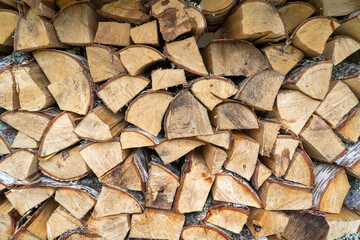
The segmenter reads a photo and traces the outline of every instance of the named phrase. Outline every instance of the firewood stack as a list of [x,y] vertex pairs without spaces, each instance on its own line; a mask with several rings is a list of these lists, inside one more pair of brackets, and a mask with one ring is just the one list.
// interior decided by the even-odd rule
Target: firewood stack
[[360,0],[312,0],[308,1],[264,0],[188,0],[98,0],[88,1],[66,0],[0,0],[0,51],[7,56],[0,60],[0,156],[0,239],[172,239],[276,239],[299,240],[335,239],[359,231],[360,209],[345,205],[344,201],[351,186],[348,179],[360,178],[360,71],[360,64],[352,59],[360,54]]

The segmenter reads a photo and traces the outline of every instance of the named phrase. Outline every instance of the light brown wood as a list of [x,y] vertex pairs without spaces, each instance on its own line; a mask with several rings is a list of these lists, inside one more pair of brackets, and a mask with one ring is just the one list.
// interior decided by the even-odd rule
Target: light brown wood
[[265,181],[270,177],[272,173],[270,169],[268,168],[258,160],[257,161],[255,168],[254,173],[251,179],[251,183],[253,187],[257,190],[258,190]]
[[179,239],[185,220],[185,216],[181,214],[177,214],[170,211],[154,209],[147,208],[144,213],[140,214],[133,214],[131,221],[131,228],[129,236],[131,238],[141,238],[164,239],[175,240]]
[[356,95],[359,100],[360,98],[360,72],[358,72],[352,76],[347,78],[341,79],[341,81],[347,84],[355,95]]
[[315,183],[315,179],[314,166],[312,161],[305,151],[298,148],[295,152],[284,177],[285,180],[291,181],[306,185],[306,186],[313,187]]
[[93,239],[100,240],[104,240],[106,239],[97,234],[96,233],[84,230],[78,230],[76,231],[71,231],[60,237],[59,240],[95,240]]
[[336,160],[335,162],[336,164],[345,168],[347,173],[352,176],[356,178],[360,179],[360,150],[359,152],[360,147],[360,143],[358,140],[358,142],[349,146],[347,152]]
[[207,166],[212,174],[217,174],[221,169],[223,165],[227,158],[227,153],[223,150],[222,149],[211,144],[208,143],[202,147],[201,150]]
[[335,66],[342,62],[342,61],[355,52],[360,49],[360,43],[356,40],[350,37],[342,35],[343,36],[337,36],[330,40],[326,43],[325,48],[323,54],[325,57],[332,60]]
[[19,15],[16,11],[4,9],[0,9],[0,22],[4,23],[0,25],[0,51],[10,51],[13,47],[13,41],[14,41],[12,37],[17,26],[18,18],[19,20]]
[[311,5],[307,3],[299,1],[294,1],[296,2],[289,2],[283,6],[280,7],[279,10],[287,29],[289,33],[293,31],[297,26],[316,12],[316,9]]
[[209,44],[202,52],[205,64],[209,71],[215,75],[222,76],[244,76],[248,77],[252,75],[268,68],[271,66],[267,59],[257,48],[247,41],[227,39],[222,39],[220,40],[212,40]]
[[218,228],[213,227],[208,225],[191,225],[184,227],[182,232],[181,235],[181,239],[188,240],[204,239],[225,240],[229,240],[231,239],[228,235]]
[[159,138],[157,138],[150,134],[136,127],[129,126],[129,127],[124,128],[121,132],[120,138],[120,142],[123,149],[137,148],[153,146],[159,144]]
[[100,235],[106,239],[117,239],[121,240],[125,238],[127,234],[130,229],[131,224],[130,215],[128,214],[121,214],[119,215],[109,216],[101,218],[90,218],[88,222],[87,221],[88,229],[91,231],[99,235]]
[[98,26],[94,40],[95,43],[106,44],[104,45],[123,46],[128,46],[131,44],[130,39],[130,29],[131,27],[129,23],[107,22],[99,22]]
[[20,215],[19,214],[14,208],[4,195],[2,195],[0,199],[0,222],[1,220],[0,237],[2,239],[6,239],[10,238],[13,233],[15,232],[17,223],[20,219]]
[[169,87],[175,86],[183,84],[187,84],[186,83],[185,71],[182,69],[158,69],[151,72],[152,88],[152,90],[166,89]]
[[131,40],[136,44],[142,44],[154,46],[158,46],[160,45],[159,40],[158,29],[156,20],[131,28],[130,33]]
[[208,195],[215,179],[215,175],[211,174],[210,170],[206,165],[205,161],[200,151],[195,150],[188,155],[184,164],[182,168],[182,175],[180,185],[175,197],[174,206],[174,211],[177,213],[185,213],[202,210],[206,201]]
[[39,142],[25,134],[19,131],[13,141],[11,145],[11,148],[39,148]]
[[350,233],[354,233],[358,231],[358,228],[360,224],[360,216],[345,206],[343,206],[339,214],[326,214],[325,217],[326,221],[329,226],[329,230],[328,234],[326,238],[328,240],[336,239]]
[[0,2],[1,6],[16,8],[17,6],[16,2],[15,2],[12,0],[1,0]]
[[20,106],[19,100],[18,93],[16,89],[16,84],[15,79],[11,71],[11,68],[5,68],[0,71],[0,107],[1,107],[9,111],[15,110],[19,108]]
[[359,9],[360,8],[360,4],[358,1],[354,0],[346,0],[348,1],[342,0],[337,1],[333,0],[312,0],[308,2],[316,7],[320,14],[326,16],[336,16],[334,17],[340,16],[344,16],[349,14]]
[[350,17],[340,22],[340,26],[335,30],[334,35],[346,35],[353,38],[358,40],[359,42],[360,40],[360,33],[357,31],[353,31],[353,29],[357,29],[360,25],[360,13],[356,13],[355,15],[350,15]]
[[4,138],[4,137],[0,135],[0,156],[8,154],[11,152],[12,152],[12,150],[9,144]]
[[151,81],[146,78],[139,76],[134,77],[129,75],[121,75],[115,77],[111,79],[107,82],[97,89],[96,93],[103,101],[108,108],[115,113],[117,112],[146,87]]
[[213,129],[213,134],[196,136],[198,137],[197,138],[204,141],[220,147],[228,150],[229,149],[231,148],[232,144],[232,132],[230,131],[217,131],[214,127]]
[[230,12],[233,6],[235,5],[236,1],[232,0],[223,0],[219,1],[215,0],[202,0],[200,3],[200,8],[206,19],[207,25],[207,29],[210,31],[214,31],[220,27],[220,26],[225,20],[227,16]]
[[35,10],[40,16],[43,16],[50,19],[55,15],[57,11],[55,2],[54,0],[46,1],[42,0],[38,1],[34,0],[24,0],[25,3],[29,5],[31,9]]
[[336,126],[334,130],[340,136],[343,141],[348,142],[357,142],[359,138],[360,134],[360,104],[357,104],[357,106],[351,109],[340,121]]
[[0,162],[0,171],[6,172],[7,173],[11,176],[19,180],[24,180],[33,174],[39,171],[38,166],[38,161],[36,153],[32,151],[23,149],[20,149],[15,151],[10,154]]

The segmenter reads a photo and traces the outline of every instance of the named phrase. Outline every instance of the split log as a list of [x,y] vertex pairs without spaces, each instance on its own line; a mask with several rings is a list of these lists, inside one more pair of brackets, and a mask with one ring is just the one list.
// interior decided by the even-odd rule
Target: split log
[[18,220],[20,220],[20,216],[19,214],[9,201],[6,199],[4,195],[2,195],[0,199],[0,216],[1,226],[2,224],[0,231],[0,238],[5,239],[6,239],[10,238],[15,231]]
[[121,214],[119,215],[110,216],[99,218],[90,218],[88,222],[87,223],[88,229],[93,232],[105,238],[103,239],[117,239],[121,240],[125,238],[127,234],[130,229],[130,215],[128,214]]
[[160,45],[159,40],[157,23],[156,20],[131,28],[130,33],[131,40],[136,44],[141,44],[154,46],[158,46]]
[[292,73],[285,79],[283,87],[290,89],[298,90],[307,95],[315,99],[323,100],[328,92],[329,88],[332,71],[333,64],[329,61],[323,61],[321,62],[317,62],[305,67],[300,68],[296,70],[296,71]]
[[120,46],[125,47],[123,46],[128,46],[131,44],[130,39],[130,30],[131,26],[129,23],[107,22],[99,22],[98,26],[94,40],[95,43],[98,43],[106,45]]
[[206,165],[205,161],[200,151],[194,151],[189,153],[182,167],[182,173],[180,185],[175,197],[174,206],[174,211],[177,213],[187,213],[195,211],[201,211],[203,208],[211,188],[215,179],[215,175],[211,174],[210,170]]
[[357,97],[359,100],[360,98],[360,72],[358,72],[352,76],[347,78],[341,79],[342,82],[346,83]]
[[181,69],[158,69],[151,72],[152,88],[152,90],[166,89],[169,87],[185,84],[186,84],[185,70]]
[[216,179],[213,186],[211,190],[214,200],[246,205],[251,207],[262,208],[262,204],[256,192],[246,180],[236,174],[226,171],[222,171],[216,175]]
[[358,142],[349,146],[347,152],[335,161],[336,164],[345,168],[346,172],[356,178],[360,179],[360,141],[358,141]]
[[357,106],[351,109],[340,121],[335,127],[334,129],[336,133],[340,136],[343,141],[348,142],[357,142],[359,138],[360,134],[360,104],[357,104]]
[[283,6],[280,7],[279,10],[280,13],[286,26],[288,33],[291,33],[295,28],[312,15],[316,12],[316,9],[311,5],[307,3],[299,1],[294,1],[296,2],[289,2]]
[[35,152],[28,150],[23,149],[19,149],[6,156],[0,163],[0,171],[6,172],[7,173],[11,176],[19,180],[25,180],[25,179],[39,171],[38,166],[38,161],[36,152]]
[[204,60],[205,64],[209,71],[215,75],[220,76],[244,76],[248,77],[252,75],[268,68],[271,66],[265,56],[254,46],[250,43],[242,40],[220,39],[222,40],[214,40],[210,42],[208,46],[204,49],[202,53]]
[[213,133],[210,122],[207,112],[206,108],[191,94],[189,90],[183,90],[174,98],[169,107],[165,116],[165,120],[164,128],[167,139],[190,137],[194,136],[211,134]]
[[223,0],[219,1],[209,0],[202,0],[200,3],[201,12],[203,13],[207,23],[207,29],[210,31],[214,31],[218,29],[222,24],[225,20],[227,16],[230,12],[233,6],[235,5],[236,1],[232,0]]
[[30,6],[30,8],[36,11],[38,15],[51,19],[56,14],[57,10],[55,1],[44,1],[28,0],[24,0],[24,2]]
[[131,229],[129,235],[130,238],[137,238],[164,239],[175,240],[179,239],[185,220],[185,216],[181,214],[177,214],[170,211],[154,209],[147,208],[144,213],[140,214],[133,214],[131,221]]
[[270,63],[272,68],[276,71],[284,75],[286,75],[304,56],[304,54],[298,49],[290,45],[283,44],[279,43],[281,44],[274,44],[266,47],[262,49],[262,50]]
[[332,60],[335,66],[342,62],[345,59],[352,54],[360,49],[360,43],[356,40],[350,37],[346,36],[337,36],[327,42],[324,50],[323,55],[327,58]]
[[320,14],[326,16],[333,16],[335,17],[347,15],[359,9],[360,8],[360,4],[358,1],[354,0],[337,0],[339,1],[331,0],[312,0],[308,2],[316,7]]
[[[281,119],[281,124],[283,128],[292,132],[297,135],[302,130],[306,123],[317,108],[320,104],[320,102],[309,97],[305,95],[298,91],[290,90],[280,90],[278,94],[275,107],[278,118]],[[303,106],[300,108],[295,106]]]
[[[164,49],[169,58],[170,61],[193,74],[205,76],[208,75],[208,71],[207,71],[203,60],[194,37],[190,37],[183,40],[176,41],[169,43],[165,45]],[[179,1],[175,0],[173,1]]]
[[220,148],[208,143],[202,147],[201,150],[207,166],[212,174],[217,174],[221,169],[223,165],[227,158],[227,152],[226,152]]
[[275,235],[275,234],[279,235],[284,232],[289,222],[289,217],[285,213],[274,211],[268,211],[264,209],[251,209],[251,211],[246,225],[249,229],[255,238],[257,239],[271,235]]
[[323,52],[326,42],[331,34],[335,31],[334,30],[340,26],[340,23],[335,19],[330,17],[322,16],[316,16],[306,20],[297,27],[294,31],[292,35],[292,39],[291,43],[296,47],[302,51],[306,56],[310,57],[314,57],[319,55]]
[[12,152],[12,150],[8,142],[0,135],[0,156],[8,154]]
[[232,132],[230,131],[217,131],[214,127],[213,129],[213,134],[196,136],[198,137],[197,138],[201,140],[212,144],[218,146],[227,150],[231,148],[232,144]]
[[0,22],[4,23],[0,26],[0,51],[8,52],[9,50],[10,52],[13,47],[13,41],[14,41],[12,37],[17,26],[18,18],[19,20],[19,15],[16,11],[5,9],[1,9],[0,12]]
[[95,240],[93,239],[100,240],[105,240],[105,238],[103,238],[99,235],[93,232],[81,230],[76,230],[78,231],[71,231],[60,237],[59,240],[79,240],[77,239],[86,240]]
[[11,148],[39,148],[40,145],[39,142],[25,134],[19,131],[13,141],[11,145]]
[[208,225],[191,225],[183,228],[181,235],[181,239],[187,240],[206,239],[226,240],[230,240],[231,239],[228,235],[218,228]]
[[360,25],[360,13],[356,13],[355,15],[351,15],[346,19],[340,22],[340,26],[335,30],[334,35],[345,35],[353,38],[359,41],[360,41],[360,33],[357,31],[353,31],[354,29],[358,29]]
[[16,2],[15,2],[12,0],[0,0],[0,6],[4,7],[8,7],[17,8],[17,6]]
[[91,170],[87,165],[83,158],[80,154],[80,146],[75,146],[75,147],[65,150],[53,156],[45,161],[39,161],[39,168],[43,174],[47,175],[54,179],[62,181],[71,181],[79,179],[87,175]]
[[343,202],[350,187],[346,174],[344,169],[333,164],[319,163],[314,163],[315,175],[315,185],[313,191],[314,196],[313,199],[313,207],[318,210],[329,213],[340,213]]
[[263,164],[258,160],[257,161],[254,172],[251,179],[251,183],[253,187],[257,190],[261,187],[264,182],[270,177],[272,173],[270,169],[269,169]]
[[212,124],[219,130],[230,130],[235,129],[233,130],[248,129],[255,129],[259,128],[259,125],[257,117],[253,110],[245,105],[244,105],[238,101],[233,100],[229,100],[221,103],[216,106],[209,114],[210,119]]
[[97,94],[103,101],[108,108],[115,113],[117,112],[131,100],[147,86],[151,82],[146,78],[139,76],[134,77],[129,75],[121,75],[113,78],[108,81],[104,84],[99,87],[96,92]]
[[15,79],[11,71],[11,68],[5,68],[0,71],[0,107],[5,109],[9,111],[17,110],[20,106],[19,100],[18,93],[16,89],[16,84]]
[[272,111],[276,96],[284,79],[284,75],[281,74],[273,70],[266,70],[255,74],[242,81],[239,86],[239,91],[234,98],[246,103],[250,106],[257,110]]
[[130,126],[121,130],[120,139],[120,141],[122,149],[138,148],[154,146],[160,143],[159,138],[157,138],[150,134],[136,127]]

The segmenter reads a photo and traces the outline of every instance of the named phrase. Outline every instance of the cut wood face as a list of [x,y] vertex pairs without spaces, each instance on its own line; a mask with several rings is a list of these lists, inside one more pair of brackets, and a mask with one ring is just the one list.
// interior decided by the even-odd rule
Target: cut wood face
[[108,45],[119,46],[128,46],[131,44],[130,39],[130,31],[131,26],[129,23],[107,22],[99,22],[95,37],[94,42],[97,43]]
[[305,151],[301,150],[302,149],[297,149],[295,152],[293,157],[290,163],[286,173],[284,176],[284,179],[306,185],[310,187],[313,187],[315,183],[315,180],[314,165],[312,161]]
[[310,57],[314,57],[319,55],[323,52],[326,42],[329,37],[340,24],[336,19],[329,17],[321,16],[317,16],[305,20],[302,24],[297,27],[293,33],[292,37],[292,45],[293,45],[303,51],[306,56]]
[[229,236],[219,229],[208,225],[192,225],[184,227],[184,228],[181,234],[181,239],[187,240],[206,239],[226,240],[230,240],[231,239]]
[[166,88],[183,84],[187,84],[186,83],[185,71],[182,69],[159,69],[152,71],[151,75],[152,85],[152,90],[166,89]]
[[342,21],[340,27],[337,28],[334,33],[336,35],[345,35],[351,37],[360,41],[360,33],[357,31],[353,31],[354,29],[358,29],[360,25],[360,13],[355,14],[357,15],[348,18]]
[[43,16],[51,19],[56,13],[57,8],[56,7],[56,3],[54,2],[47,2],[30,0],[25,0],[24,2],[26,3],[41,16]]
[[109,216],[101,218],[91,218],[87,223],[88,229],[93,232],[101,236],[105,239],[125,239],[125,238],[127,234],[130,229],[130,215],[128,214],[121,214],[119,215]]
[[335,239],[339,238],[351,232],[357,232],[360,222],[360,216],[345,206],[343,206],[339,214],[326,214],[325,217],[326,221],[329,226],[329,231],[327,235],[326,240]]
[[286,26],[288,32],[290,33],[300,24],[316,12],[316,10],[313,6],[309,4],[304,2],[297,1],[295,2],[289,2],[283,6],[279,8],[279,11]]
[[0,30],[0,49],[3,48],[12,48],[13,44],[13,40],[11,37],[16,29],[19,17],[19,14],[13,10],[1,9],[0,12],[0,22],[4,23],[6,23],[1,25]]
[[348,147],[348,151],[346,153],[336,160],[336,164],[345,168],[348,174],[349,174],[359,179],[360,177],[360,150],[359,152],[360,147],[360,143],[358,140],[358,142]]
[[207,27],[208,31],[216,31],[222,24],[225,20],[228,14],[231,10],[234,5],[235,5],[236,1],[232,0],[219,0],[221,1],[213,0],[202,0],[200,3],[201,12],[204,14],[208,26]]
[[267,59],[257,48],[250,43],[246,41],[227,39],[223,39],[219,40],[212,40],[209,44],[202,52],[205,64],[209,71],[215,75],[222,76],[244,76],[248,77],[252,75],[268,68],[271,66]]
[[181,214],[176,214],[170,211],[161,210],[157,209],[153,209],[147,208],[144,213],[140,214],[133,214],[131,221],[131,228],[129,236],[131,238],[141,238],[160,239],[164,239],[175,240],[179,239],[183,226],[185,222],[185,216]]
[[217,131],[214,127],[213,130],[214,133],[209,135],[205,135],[197,136],[197,138],[201,140],[212,144],[218,146],[227,150],[231,148],[232,144],[232,132],[230,131]]
[[159,144],[159,139],[144,131],[138,128],[127,127],[121,131],[120,139],[121,145],[123,149],[137,148],[153,146]]
[[132,28],[130,31],[131,40],[136,44],[142,44],[154,46],[158,46],[160,45],[159,40],[157,23],[155,19],[154,21],[149,22]]
[[93,239],[100,240],[104,240],[106,239],[97,234],[93,232],[81,230],[76,230],[78,231],[71,231],[68,233],[59,238],[62,240],[95,240]]
[[201,75],[203,76],[208,75],[208,71],[207,71],[203,60],[194,37],[190,37],[183,40],[176,41],[169,43],[165,45],[164,49],[169,58],[170,61],[187,71],[197,75]]
[[207,166],[212,174],[217,174],[221,169],[223,165],[227,158],[227,153],[223,150],[220,148],[215,146],[208,143],[206,145],[201,148],[203,156],[205,160]]
[[19,100],[18,93],[16,89],[16,84],[15,79],[11,71],[11,68],[6,68],[0,72],[0,107],[1,107],[9,111],[15,110],[19,108],[20,106]]
[[23,149],[19,149],[10,154],[0,162],[0,171],[6,172],[7,173],[11,176],[19,180],[25,180],[26,178],[39,171],[38,166],[38,161],[36,153],[32,151]]
[[360,72],[359,72],[348,78],[341,79],[344,83],[348,85],[353,92],[357,97],[359,100],[360,98]]
[[12,152],[12,150],[10,146],[6,140],[1,136],[0,137],[0,156],[5,155],[11,152]]
[[346,36],[338,36],[326,42],[325,48],[323,54],[325,57],[332,60],[335,66],[337,65],[349,56],[355,52],[360,49],[360,43],[356,40],[350,37]]
[[5,239],[11,237],[14,232],[16,229],[16,225],[21,216],[19,214],[13,207],[10,202],[6,199],[4,195],[1,197],[0,204],[0,217],[2,226],[0,232],[0,237],[5,238]]
[[255,168],[254,173],[251,179],[251,183],[253,187],[257,190],[258,190],[265,181],[270,177],[272,173],[270,169],[268,168],[258,160],[257,161]]
[[357,106],[351,109],[349,113],[344,116],[337,125],[334,130],[335,130],[337,134],[341,137],[343,141],[348,142],[354,142],[354,143],[358,141],[360,134],[360,104],[357,105]]
[[346,0],[341,0],[337,1],[333,0],[311,0],[313,1],[309,1],[309,3],[316,7],[320,13],[321,15],[328,16],[344,16],[349,14],[359,9],[360,8],[360,4],[358,1],[354,0],[344,1]]

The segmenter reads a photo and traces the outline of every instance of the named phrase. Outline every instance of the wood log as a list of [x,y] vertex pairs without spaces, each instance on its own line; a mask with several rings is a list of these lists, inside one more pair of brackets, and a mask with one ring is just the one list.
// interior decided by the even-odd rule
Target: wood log
[[214,200],[246,205],[251,207],[262,208],[262,204],[256,192],[246,180],[236,174],[224,170],[216,175],[216,179],[213,186],[211,190]]
[[266,58],[257,48],[247,41],[227,39],[212,40],[202,52],[205,64],[209,71],[215,75],[222,76],[244,76],[248,77],[252,75],[268,68],[271,66]]
[[11,145],[11,148],[39,148],[40,145],[39,142],[25,134],[19,131],[13,141]]
[[95,43],[98,43],[106,45],[120,46],[125,47],[123,46],[128,46],[131,44],[130,37],[130,29],[131,27],[129,23],[107,22],[99,22],[98,26],[94,40]]
[[12,150],[8,142],[0,135],[0,156],[8,154],[12,152]]
[[347,152],[336,160],[335,162],[336,164],[345,168],[346,172],[356,178],[360,179],[360,143],[358,140],[358,142],[349,146]]
[[329,37],[340,24],[336,19],[330,17],[322,16],[317,16],[308,19],[301,23],[294,31],[291,37],[292,39],[291,43],[296,47],[302,51],[307,57],[314,57],[319,55],[323,52],[326,42]]
[[30,8],[36,11],[38,15],[51,19],[56,14],[57,10],[55,1],[53,0],[48,1],[44,0],[37,1],[35,0],[24,0],[24,2],[30,6]]
[[17,6],[16,2],[15,2],[12,0],[1,0],[0,3],[1,6],[4,7],[8,7],[17,8]]
[[340,136],[343,141],[348,142],[357,142],[359,138],[360,134],[360,104],[357,104],[357,106],[351,109],[340,121],[336,126],[334,129],[336,133]]
[[202,0],[200,3],[201,12],[203,13],[207,23],[207,29],[210,31],[214,31],[218,29],[222,24],[232,9],[233,6],[235,5],[236,1],[230,0],[215,1],[213,0]]
[[93,240],[95,239],[100,240],[104,240],[106,239],[97,234],[93,232],[81,230],[76,230],[78,231],[71,231],[60,237],[59,240],[79,240],[77,239],[86,240]]
[[326,43],[325,48],[323,54],[325,57],[332,60],[335,66],[342,62],[344,60],[349,56],[360,49],[360,43],[356,40],[350,37],[346,36],[336,36],[330,40]]
[[205,161],[200,151],[194,151],[189,153],[182,167],[181,178],[180,185],[175,197],[174,206],[174,211],[177,213],[187,213],[195,211],[201,211],[203,208],[211,188],[215,179],[215,175],[211,174],[210,170],[206,165]]
[[20,106],[19,100],[18,93],[16,89],[16,84],[15,79],[11,71],[11,68],[5,68],[0,71],[0,107],[5,109],[9,111],[17,110]]
[[350,15],[349,17],[344,20],[340,22],[340,26],[335,30],[334,35],[345,35],[353,38],[359,41],[360,41],[360,33],[357,31],[353,31],[353,29],[357,29],[359,27],[360,23],[360,13],[355,13],[354,15]]
[[1,9],[0,12],[0,22],[5,23],[0,26],[0,51],[2,52],[6,52],[11,51],[12,48],[13,50],[13,43],[14,41],[12,37],[16,29],[19,16],[17,12],[12,10],[5,9]]
[[333,16],[335,17],[347,15],[351,13],[360,8],[360,4],[359,2],[354,0],[346,1],[342,0],[338,1],[330,0],[313,0],[309,1],[309,3],[316,7],[320,14],[326,16]]
[[279,178],[269,177],[261,186],[258,192],[264,206],[264,209],[269,210],[298,210],[307,209],[311,208],[312,205],[313,195],[311,191],[313,188],[296,183],[283,180]]
[[125,239],[126,235],[127,235],[131,225],[130,215],[128,214],[119,214],[121,215],[116,215],[99,218],[90,218],[88,222],[87,221],[88,229],[91,231],[101,236],[105,239],[118,239],[120,240]]
[[290,45],[280,43],[278,44],[274,44],[266,47],[260,50],[265,54],[265,55],[270,63],[272,68],[276,71],[284,75],[286,75],[304,56],[304,54],[298,49]]
[[205,225],[192,225],[184,227],[182,232],[181,235],[181,239],[187,240],[206,239],[228,240],[232,239],[228,236],[228,235],[218,228],[212,227],[214,226],[207,225],[203,224]]
[[311,5],[307,3],[299,1],[294,1],[296,2],[289,2],[279,8],[279,11],[282,17],[288,31],[290,33],[300,24],[316,12],[316,9]]
[[15,231],[18,220],[20,220],[20,216],[19,214],[9,201],[8,201],[4,195],[2,195],[0,199],[0,217],[1,225],[2,225],[0,229],[0,238],[5,239],[6,239],[10,238]]
[[158,46],[160,45],[159,40],[158,29],[156,20],[131,28],[130,33],[131,40],[136,44],[141,44],[154,46]]
[[314,196],[313,199],[313,207],[318,210],[328,213],[340,213],[342,205],[346,195],[350,188],[350,186],[344,169],[333,164],[321,163],[314,163],[315,175],[315,185],[313,191]]
[[305,94],[315,99],[323,100],[328,92],[330,86],[330,82],[332,71],[333,64],[329,61],[320,61],[322,62],[317,62],[305,67],[300,68],[296,70],[296,71],[292,73],[286,78],[282,87],[289,89],[292,89],[300,91]]
[[151,72],[152,90],[155,90],[166,89],[169,87],[171,87],[179,85],[186,84],[185,70],[181,69],[157,69]]
[[257,190],[258,190],[265,181],[270,177],[272,173],[270,169],[268,168],[258,160],[257,161],[254,172],[251,179],[251,183],[253,187]]
[[226,152],[220,148],[208,143],[202,147],[201,150],[207,166],[212,174],[217,174],[221,169],[223,165],[227,158],[227,152]]
[[279,235],[284,232],[289,222],[289,217],[285,213],[276,211],[270,211],[263,209],[251,209],[251,211],[246,225],[249,229],[255,238],[257,239],[271,235],[277,234]]
[[103,101],[108,108],[115,113],[117,112],[131,100],[147,86],[151,82],[146,78],[139,76],[134,77],[129,75],[120,75],[111,79],[97,89],[96,93]]
[[347,78],[341,79],[341,81],[348,85],[352,91],[357,97],[359,100],[360,98],[360,80],[359,82],[360,76],[360,72],[358,72],[352,76]]
[[136,127],[131,126],[124,128],[121,132],[120,138],[120,142],[123,149],[137,148],[146,147],[150,147],[159,144],[160,140],[152,135]]
[[6,156],[0,163],[0,171],[6,172],[7,173],[11,176],[19,180],[24,180],[35,173],[39,171],[38,166],[38,161],[36,152],[30,151],[32,150],[19,149]]
[[214,128],[213,129],[213,134],[206,135],[202,135],[195,137],[201,140],[212,144],[218,146],[227,150],[231,148],[232,144],[232,132],[230,131],[219,131]]

